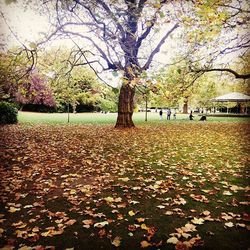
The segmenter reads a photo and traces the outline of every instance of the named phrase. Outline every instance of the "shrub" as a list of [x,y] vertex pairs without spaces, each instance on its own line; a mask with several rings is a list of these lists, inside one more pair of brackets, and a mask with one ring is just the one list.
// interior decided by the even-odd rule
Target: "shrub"
[[17,117],[18,111],[13,104],[6,102],[0,102],[0,124],[12,124],[17,123]]

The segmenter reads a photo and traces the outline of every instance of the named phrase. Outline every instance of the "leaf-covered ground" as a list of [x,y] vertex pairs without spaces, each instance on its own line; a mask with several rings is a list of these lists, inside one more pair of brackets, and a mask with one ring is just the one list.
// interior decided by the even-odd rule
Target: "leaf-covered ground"
[[246,249],[250,247],[249,226],[249,123],[187,123],[139,125],[135,130],[117,130],[107,125],[98,126],[76,125],[18,125],[1,127],[0,176],[1,174],[0,189],[1,202],[0,211],[0,248],[7,249],[138,249]]

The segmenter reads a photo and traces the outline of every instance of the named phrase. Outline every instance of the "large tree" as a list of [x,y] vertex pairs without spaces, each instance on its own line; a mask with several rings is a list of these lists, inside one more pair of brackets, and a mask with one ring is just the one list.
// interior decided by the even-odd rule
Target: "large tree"
[[[64,1],[58,0],[55,7],[56,15],[56,24],[55,31],[46,38],[48,39],[60,35],[70,37],[78,49],[75,53],[75,60],[74,65],[79,64],[80,58],[84,58],[85,62],[91,64],[99,64],[99,70],[112,70],[122,74],[122,85],[120,91],[118,106],[118,115],[116,127],[134,127],[132,117],[134,106],[135,87],[142,72],[148,70],[155,56],[170,35],[179,25],[173,16],[165,10],[165,14],[162,10],[167,3],[166,0],[159,1],[135,0],[104,1],[102,0],[89,1],[85,0],[76,0]],[[145,49],[145,47],[150,45],[144,42],[149,38],[152,42],[152,37],[155,33],[158,37],[158,41],[151,44],[152,49]],[[164,24],[165,28],[164,32],[159,32],[158,27]],[[93,51],[86,50],[87,44],[93,46]],[[77,37],[85,42],[83,47],[80,40],[74,38]],[[166,25],[172,20],[174,23]],[[98,67],[93,68],[97,71]],[[48,8],[51,10],[51,4]]]
[[166,43],[169,53],[166,57],[170,56],[176,43],[183,42],[178,48],[178,54],[185,59],[189,56],[192,71],[201,72],[221,69],[227,72],[234,73],[226,68],[216,68],[216,60],[226,54],[240,50],[246,51],[249,47],[249,40],[246,31],[249,24],[249,17],[248,4],[246,0],[210,0],[188,1],[160,0],[46,0],[42,6],[46,13],[51,13],[50,20],[53,25],[53,31],[48,33],[46,40],[60,37],[70,39],[74,45],[72,66],[77,66],[89,64],[95,72],[110,70],[121,73],[123,79],[119,97],[117,122],[115,127],[133,127],[132,114],[133,114],[135,89],[141,82],[139,77],[155,63],[156,55],[161,49]]

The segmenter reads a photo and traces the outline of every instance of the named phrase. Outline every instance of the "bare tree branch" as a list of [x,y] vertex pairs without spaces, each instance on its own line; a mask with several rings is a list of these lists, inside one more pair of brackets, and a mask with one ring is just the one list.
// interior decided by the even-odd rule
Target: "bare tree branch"
[[250,77],[250,73],[244,74],[240,74],[233,70],[228,68],[213,68],[209,69],[199,69],[197,70],[191,69],[192,72],[196,72],[197,73],[202,72],[206,73],[204,72],[211,72],[215,71],[222,72],[226,72],[230,73],[234,75],[236,79],[249,79]]
[[147,61],[143,67],[142,66],[143,70],[147,70],[149,67],[153,59],[153,58],[157,52],[159,52],[161,47],[164,43],[165,41],[168,37],[179,25],[177,24],[175,24],[166,34],[160,41],[153,51],[151,53]]

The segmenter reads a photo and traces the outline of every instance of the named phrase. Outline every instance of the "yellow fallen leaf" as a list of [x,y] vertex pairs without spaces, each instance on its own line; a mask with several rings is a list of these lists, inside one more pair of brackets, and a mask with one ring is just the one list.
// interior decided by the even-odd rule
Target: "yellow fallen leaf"
[[27,231],[16,230],[15,233],[16,233],[18,238],[26,238],[27,232]]
[[41,233],[42,236],[45,237],[49,236],[50,232],[49,231]]
[[141,229],[146,230],[148,231],[149,229],[150,228],[145,225],[147,224],[142,224],[141,227]]
[[27,246],[23,246],[20,248],[17,249],[19,250],[32,250],[34,248]]
[[118,178],[118,180],[120,180],[124,182],[128,182],[130,179],[127,177],[123,178]]
[[191,220],[192,223],[200,225],[204,223],[204,219],[200,218],[199,219],[195,217],[193,218],[195,219]]
[[118,237],[115,237],[113,241],[112,240],[111,244],[117,247],[121,245],[121,237],[117,236]]
[[144,240],[145,241],[142,241],[140,242],[141,246],[141,248],[146,248],[152,245],[152,244]]
[[8,211],[12,213],[17,212],[15,211],[20,211],[20,208],[10,207],[10,209]]
[[172,244],[177,244],[178,240],[179,241],[176,237],[172,237],[168,239],[167,242],[167,243]]
[[85,160],[86,163],[90,165],[92,164],[92,160]]
[[230,196],[233,195],[230,191],[224,191],[223,194],[224,195]]
[[110,197],[105,197],[104,200],[109,203],[110,203],[114,202],[114,198],[109,196]]
[[136,220],[139,224],[140,223],[145,221],[145,218],[136,218]]
[[71,195],[76,194],[77,191],[75,189],[71,189],[70,192]]
[[135,214],[133,210],[132,210],[127,213],[131,216],[134,216]]

